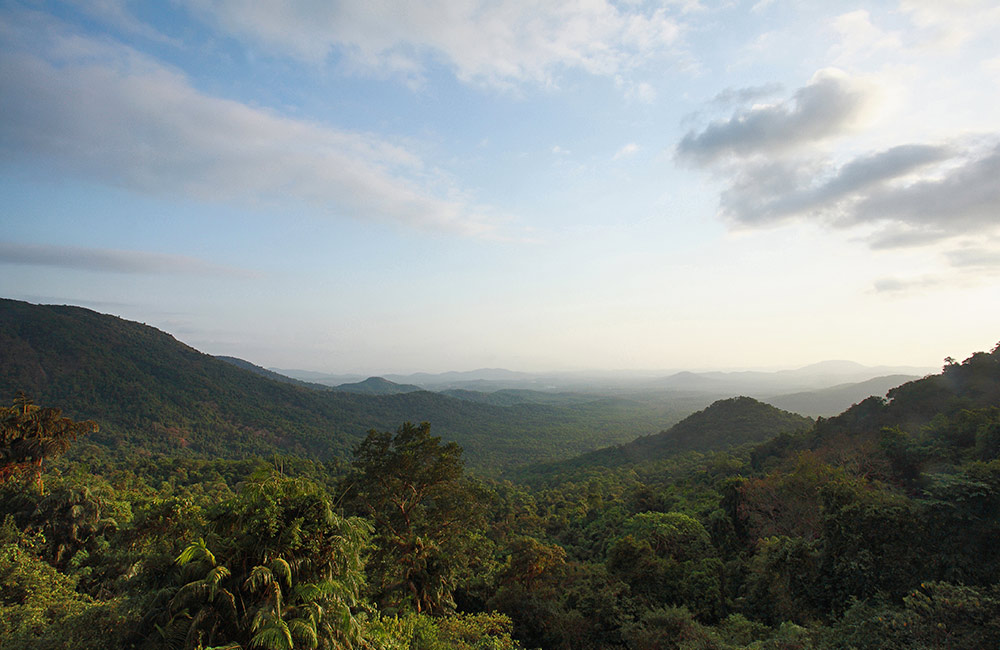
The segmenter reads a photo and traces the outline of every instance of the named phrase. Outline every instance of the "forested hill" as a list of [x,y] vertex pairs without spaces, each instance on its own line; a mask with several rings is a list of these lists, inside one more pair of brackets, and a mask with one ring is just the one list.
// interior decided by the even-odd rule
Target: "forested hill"
[[1000,452],[1000,428],[995,423],[1000,412],[1000,343],[990,352],[977,352],[960,363],[949,360],[941,373],[903,384],[887,392],[886,398],[870,397],[830,419],[820,419],[812,430],[800,436],[783,436],[760,447],[755,453],[755,464],[761,466],[768,458],[785,457],[808,449],[840,464],[871,465],[873,456],[886,456],[899,480],[914,476],[920,471],[951,463],[962,457],[966,460],[995,458]]
[[871,434],[888,425],[916,431],[936,418],[951,417],[964,410],[994,407],[1000,404],[1000,343],[990,352],[977,352],[960,363],[949,359],[941,374],[933,375],[903,384],[889,391],[885,399],[870,398],[835,417],[821,422],[816,434],[823,436],[849,430],[857,434]]
[[360,382],[348,383],[338,385],[332,389],[339,391],[378,395],[387,395],[414,392],[425,390],[418,386],[409,384],[401,384],[390,381],[380,377],[371,377]]
[[346,457],[369,429],[394,430],[404,421],[432,421],[435,433],[463,445],[470,467],[495,468],[547,458],[560,458],[629,438],[656,427],[655,421],[634,421],[629,426],[614,426],[615,419],[625,419],[629,404],[623,402],[618,408],[521,404],[505,407],[462,400],[426,391],[389,395],[370,395],[318,389],[274,380],[193,349],[156,328],[78,307],[36,305],[0,299],[0,400],[7,405],[22,391],[39,404],[57,405],[73,418],[95,419],[102,429],[90,439],[104,445],[232,458],[252,454],[269,455],[277,451],[324,458]]
[[750,443],[762,442],[782,433],[800,433],[812,428],[812,419],[782,410],[749,397],[742,396],[717,401],[708,407],[689,416],[666,430],[656,434],[642,437],[626,444],[599,449],[565,461],[535,465],[525,470],[525,475],[542,475],[587,468],[612,468],[662,459],[670,455],[690,451],[713,451]]

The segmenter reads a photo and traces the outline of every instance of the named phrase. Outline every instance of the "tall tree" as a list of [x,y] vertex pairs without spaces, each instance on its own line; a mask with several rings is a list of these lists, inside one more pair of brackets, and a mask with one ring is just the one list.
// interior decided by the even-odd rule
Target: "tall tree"
[[475,554],[476,542],[475,531],[480,529],[482,521],[480,497],[474,485],[464,477],[460,446],[453,442],[442,444],[441,439],[430,435],[430,425],[426,422],[416,426],[407,421],[394,434],[372,430],[355,451],[352,494],[360,509],[376,523],[375,550],[370,563],[382,603],[394,608],[412,607],[417,612],[442,612],[454,606],[452,596],[460,574]]

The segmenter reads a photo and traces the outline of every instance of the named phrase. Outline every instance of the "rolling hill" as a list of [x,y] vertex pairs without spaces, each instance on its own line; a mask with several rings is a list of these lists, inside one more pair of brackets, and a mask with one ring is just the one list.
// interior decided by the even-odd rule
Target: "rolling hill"
[[418,386],[410,384],[401,384],[384,379],[380,377],[371,377],[362,381],[342,384],[335,386],[334,390],[346,392],[375,395],[387,395],[413,392],[425,390]]
[[596,447],[625,441],[684,416],[667,403],[651,407],[621,400],[596,399],[589,403],[564,406],[523,402],[506,406],[465,400],[425,391],[384,395],[343,392],[276,380],[256,370],[202,353],[155,328],[78,307],[37,305],[0,299],[0,400],[8,404],[21,390],[40,404],[59,406],[71,417],[97,420],[102,429],[92,440],[113,448],[224,457],[283,452],[321,458],[347,457],[369,429],[395,430],[403,421],[431,421],[434,433],[462,444],[469,466],[493,471],[515,464],[568,457]]
[[706,408],[691,415],[662,432],[638,438],[626,444],[608,447],[585,453],[572,459],[550,463],[541,463],[524,468],[518,475],[524,477],[552,475],[588,468],[612,468],[635,465],[665,458],[671,455],[691,451],[713,451],[750,443],[760,443],[782,433],[804,432],[814,425],[811,419],[782,410],[749,397],[743,396],[716,401]]

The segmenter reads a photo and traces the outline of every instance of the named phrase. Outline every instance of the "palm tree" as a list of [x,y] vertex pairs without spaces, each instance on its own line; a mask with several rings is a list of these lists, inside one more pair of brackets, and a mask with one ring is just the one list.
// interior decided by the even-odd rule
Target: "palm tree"
[[165,627],[160,629],[161,636],[176,641],[182,637],[182,646],[185,650],[201,647],[203,643],[213,643],[218,636],[226,635],[238,626],[237,604],[235,596],[226,584],[231,577],[231,572],[226,566],[217,564],[215,557],[202,538],[186,547],[176,560],[178,565],[185,567],[194,578],[179,588],[170,601],[171,618]]
[[360,643],[361,627],[354,615],[364,578],[364,553],[370,528],[362,520],[346,519],[333,514],[327,494],[310,482],[271,475],[249,481],[234,500],[221,505],[213,519],[212,533],[218,537],[225,561],[220,563],[202,538],[186,547],[176,562],[187,577],[170,601],[170,618],[160,630],[161,637],[174,647],[194,650],[202,644],[228,643],[231,648],[278,650],[352,648]]

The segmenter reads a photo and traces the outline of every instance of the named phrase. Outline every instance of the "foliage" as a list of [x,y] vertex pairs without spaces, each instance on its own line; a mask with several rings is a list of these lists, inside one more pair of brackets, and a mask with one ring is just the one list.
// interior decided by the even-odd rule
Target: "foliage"
[[863,650],[888,649],[905,649],[928,650],[942,648],[957,650],[971,650],[1000,647],[1000,593],[996,587],[986,590],[940,582],[922,583],[904,597],[900,605],[892,605],[882,601],[855,601],[842,620],[835,624],[826,647]]
[[0,483],[31,471],[34,473],[40,493],[45,492],[42,477],[44,460],[64,453],[77,436],[99,430],[94,421],[77,422],[62,416],[62,411],[57,408],[37,406],[22,393],[15,399],[12,407],[0,407]]
[[463,477],[460,447],[455,442],[442,444],[441,439],[430,435],[430,425],[405,423],[394,434],[372,430],[355,451],[354,470],[349,489],[360,510],[374,521],[376,528],[376,549],[371,559],[379,602],[395,610],[411,607],[417,612],[440,613],[454,608],[453,593],[462,574],[476,557],[478,540],[474,532],[482,523],[478,494],[473,484]]
[[244,486],[232,501],[222,504],[211,514],[209,530],[218,541],[219,558],[202,538],[188,545],[177,558],[180,583],[174,590],[156,628],[159,639],[171,646],[177,640],[184,648],[235,643],[246,647],[277,648],[325,648],[350,647],[360,641],[362,630],[354,615],[363,583],[364,552],[369,532],[366,522],[343,518],[333,513],[328,496],[307,480],[288,478],[275,473],[260,473]]
[[[392,433],[374,430],[356,447],[353,464],[285,456],[210,459],[103,447],[94,437],[43,464],[44,495],[32,483],[5,481],[0,489],[0,639],[4,648],[363,648],[367,650],[621,650],[625,648],[744,649],[979,648],[1000,646],[1000,460],[996,456],[1000,367],[995,349],[894,391],[892,401],[870,400],[800,433],[778,435],[762,445],[684,451],[616,466],[568,465],[523,485],[467,476],[461,447],[431,434],[429,425],[404,424]],[[227,424],[211,433],[221,445]]]

